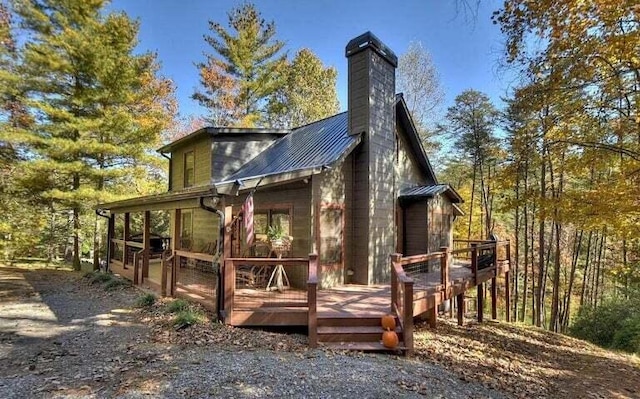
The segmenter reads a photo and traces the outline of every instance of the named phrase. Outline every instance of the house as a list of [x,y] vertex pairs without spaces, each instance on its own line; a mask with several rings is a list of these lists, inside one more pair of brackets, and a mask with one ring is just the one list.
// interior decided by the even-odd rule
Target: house
[[[396,55],[369,31],[349,41],[345,49],[348,66],[348,111],[303,126],[290,129],[204,127],[158,150],[170,160],[169,187],[166,193],[99,205],[100,212],[109,218],[109,268],[139,283],[154,287],[164,294],[187,296],[216,309],[227,324],[239,325],[308,325],[312,347],[319,342],[361,342],[351,347],[380,349],[378,325],[380,314],[395,312],[400,323],[401,345],[410,352],[413,316],[425,314],[434,322],[438,304],[456,297],[461,310],[464,291],[492,279],[492,296],[495,316],[496,277],[508,271],[508,244],[482,240],[453,243],[452,226],[460,211],[461,198],[451,186],[439,182],[427,157],[403,97],[395,92]],[[167,212],[171,219],[170,247],[155,266],[148,256],[152,212]],[[130,241],[130,215],[135,212],[144,214],[143,241]],[[248,196],[252,195],[254,244],[247,245],[246,217],[243,206]],[[490,267],[478,269],[478,260],[483,254],[491,259]],[[273,234],[290,238],[275,244],[267,238]]]

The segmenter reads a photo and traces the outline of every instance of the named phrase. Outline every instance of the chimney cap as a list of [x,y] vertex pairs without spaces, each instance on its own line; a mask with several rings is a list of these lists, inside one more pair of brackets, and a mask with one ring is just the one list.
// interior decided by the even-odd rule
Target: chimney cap
[[394,67],[397,67],[398,59],[394,52],[390,49],[371,32],[369,31],[349,41],[346,47],[345,52],[346,57],[348,58],[368,48],[370,48],[376,52]]

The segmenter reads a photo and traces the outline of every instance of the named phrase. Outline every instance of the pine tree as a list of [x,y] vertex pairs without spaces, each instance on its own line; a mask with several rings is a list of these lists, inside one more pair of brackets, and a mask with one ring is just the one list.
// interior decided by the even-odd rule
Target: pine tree
[[210,122],[216,125],[232,125],[249,127],[262,124],[266,117],[266,108],[269,97],[284,86],[284,69],[286,62],[286,54],[279,54],[285,44],[275,39],[276,29],[273,21],[267,23],[253,4],[246,3],[228,12],[228,30],[217,22],[209,21],[210,29],[214,35],[205,35],[205,40],[214,50],[215,54],[206,54],[206,61],[196,64],[199,71],[201,88],[194,93],[193,97],[199,104],[208,109]]
[[37,117],[35,124],[16,139],[28,145],[32,155],[24,162],[25,176],[23,183],[60,209],[68,209],[73,216],[73,267],[80,268],[80,216],[97,202],[112,198],[110,192],[116,185],[143,173],[154,162],[148,150],[158,144],[161,131],[171,122],[175,109],[172,81],[157,77],[159,67],[154,54],[133,55],[137,43],[138,23],[130,20],[125,13],[105,13],[105,0],[15,0],[15,9],[21,20],[24,34],[30,38],[23,48],[20,69],[29,108]]
[[270,125],[282,127],[293,127],[303,125],[336,114],[339,109],[336,87],[337,71],[332,67],[325,68],[319,58],[310,49],[301,49],[287,66],[285,74],[285,84],[270,98],[268,111]]

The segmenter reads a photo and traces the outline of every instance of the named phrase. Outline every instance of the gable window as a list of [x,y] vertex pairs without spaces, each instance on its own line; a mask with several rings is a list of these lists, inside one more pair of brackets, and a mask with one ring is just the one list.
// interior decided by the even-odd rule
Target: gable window
[[187,188],[193,186],[195,182],[195,160],[193,151],[189,151],[184,154],[184,187]]

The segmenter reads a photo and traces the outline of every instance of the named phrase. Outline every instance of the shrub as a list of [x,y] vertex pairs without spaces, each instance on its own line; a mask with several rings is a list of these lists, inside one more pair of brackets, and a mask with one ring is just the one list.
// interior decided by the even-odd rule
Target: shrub
[[139,307],[148,307],[152,306],[155,302],[156,300],[156,296],[150,293],[148,293],[141,295],[136,301],[136,305]]
[[171,313],[177,313],[185,311],[189,309],[189,304],[186,300],[180,299],[176,299],[168,304],[167,306],[167,310]]
[[611,347],[617,349],[633,353],[640,353],[640,317],[638,316],[627,319],[621,324],[620,329],[615,332]]
[[111,291],[119,288],[124,287],[129,285],[129,282],[119,278],[112,278],[104,284],[104,289],[108,291]]
[[639,351],[638,344],[640,340],[640,301],[636,300],[617,300],[613,299],[606,302],[594,309],[588,308],[581,309],[573,324],[570,328],[570,334],[578,338],[589,341],[603,347],[619,349],[629,351]]
[[201,313],[195,310],[191,309],[187,309],[181,311],[177,313],[173,320],[173,324],[176,329],[182,329],[201,322],[203,317]]

